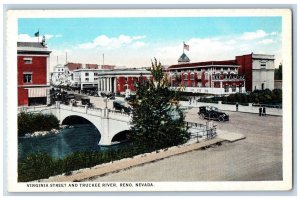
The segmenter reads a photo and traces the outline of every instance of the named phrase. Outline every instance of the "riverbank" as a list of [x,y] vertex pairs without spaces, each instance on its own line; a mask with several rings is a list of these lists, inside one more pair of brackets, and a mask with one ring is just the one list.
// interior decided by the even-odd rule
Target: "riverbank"
[[33,136],[43,136],[47,134],[46,132],[55,132],[57,131],[54,131],[59,129],[59,121],[56,116],[52,115],[54,114],[33,113],[22,112],[18,114],[18,136],[25,136],[26,133],[28,137],[32,135]]
[[36,131],[32,133],[26,133],[24,137],[25,138],[29,138],[36,137],[45,136],[51,134],[59,134],[61,130],[68,128],[74,128],[74,126],[65,125],[61,125],[60,124],[59,129],[54,129],[54,128],[49,131]]
[[39,180],[45,182],[64,182],[85,181],[94,177],[99,176],[103,176],[115,172],[133,167],[155,162],[166,158],[200,149],[206,149],[211,147],[220,145],[224,142],[234,142],[245,138],[245,136],[241,134],[225,132],[220,132],[216,138],[209,140],[203,140],[198,143],[197,142],[173,147],[161,150],[156,152],[148,153],[136,156],[132,158],[126,158],[121,160],[115,161],[112,163],[107,163],[90,168],[74,171],[70,174],[66,175],[62,175],[51,177],[48,179]]

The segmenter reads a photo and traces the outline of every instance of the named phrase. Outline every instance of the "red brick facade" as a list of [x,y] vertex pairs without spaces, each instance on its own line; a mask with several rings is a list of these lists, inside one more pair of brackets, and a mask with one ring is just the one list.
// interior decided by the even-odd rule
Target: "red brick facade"
[[[46,69],[47,63],[47,57],[43,56],[23,56],[19,55],[18,58],[18,85],[24,85],[43,84],[47,84],[47,67]],[[24,72],[28,72],[32,73],[32,83],[24,83],[23,80],[23,76]],[[25,64],[24,58],[32,58],[32,63],[30,64]]]
[[239,66],[240,65],[239,71],[239,75],[244,76],[245,76],[245,85],[246,91],[252,91],[252,54],[250,54],[248,55],[236,56],[236,62]]
[[[129,89],[131,91],[136,91],[135,84],[135,83],[139,81],[140,77],[135,77],[129,76],[127,77],[123,76],[119,76],[116,81],[117,85],[116,89],[116,93],[122,93],[126,91],[126,89]],[[147,80],[147,77],[143,76],[143,79],[146,80]]]
[[49,86],[47,82],[48,68],[48,61],[51,51],[48,51],[44,43],[30,42],[18,42],[17,45],[18,46],[17,51],[17,69],[18,75],[17,73],[18,89],[18,106],[29,106],[32,102],[32,105],[36,104],[45,104],[47,101],[47,90]]

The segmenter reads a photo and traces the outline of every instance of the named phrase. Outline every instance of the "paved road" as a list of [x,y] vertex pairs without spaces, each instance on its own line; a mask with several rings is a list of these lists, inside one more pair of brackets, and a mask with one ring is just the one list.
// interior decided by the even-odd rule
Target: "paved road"
[[[93,179],[93,181],[101,182],[102,181],[249,181],[272,180],[282,180],[282,117],[276,116],[260,117],[256,114],[233,112],[227,112],[230,116],[230,121],[225,123],[215,122],[220,130],[241,133],[248,137],[244,140],[233,143],[223,143],[223,145],[205,150],[198,150],[164,159],[159,161],[132,168]],[[197,116],[197,109],[193,108],[188,113],[187,120],[198,122],[206,122]]]

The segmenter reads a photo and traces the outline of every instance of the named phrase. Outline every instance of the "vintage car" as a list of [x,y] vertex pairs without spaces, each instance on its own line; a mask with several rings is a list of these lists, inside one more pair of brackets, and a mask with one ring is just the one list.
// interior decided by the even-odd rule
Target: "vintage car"
[[229,115],[223,112],[222,112],[215,107],[209,106],[202,106],[198,108],[200,109],[199,110],[198,114],[202,119],[217,120],[221,122],[228,121],[229,121]]
[[114,101],[113,102],[113,107],[116,111],[117,110],[127,113],[131,113],[132,110],[131,107],[129,107],[125,106],[125,102],[124,101],[116,100]]

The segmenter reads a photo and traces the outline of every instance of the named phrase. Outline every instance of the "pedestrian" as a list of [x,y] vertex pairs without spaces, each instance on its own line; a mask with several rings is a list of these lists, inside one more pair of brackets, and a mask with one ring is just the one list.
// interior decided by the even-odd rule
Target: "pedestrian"
[[238,111],[238,110],[239,105],[237,101],[236,106],[236,111]]
[[262,109],[263,108],[259,107],[259,116],[262,116]]
[[191,105],[191,98],[189,98],[189,105]]
[[262,110],[263,116],[266,116],[266,107],[264,105]]

